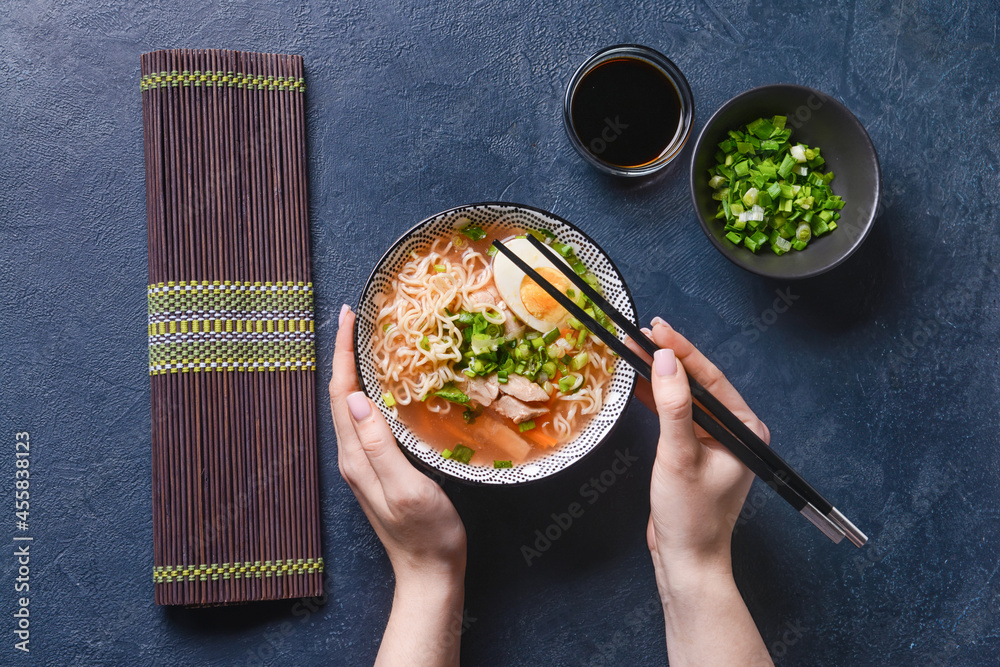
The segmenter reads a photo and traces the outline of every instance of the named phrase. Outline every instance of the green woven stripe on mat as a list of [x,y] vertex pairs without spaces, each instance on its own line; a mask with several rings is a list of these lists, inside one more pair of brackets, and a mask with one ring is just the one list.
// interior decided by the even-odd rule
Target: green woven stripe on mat
[[197,311],[190,316],[176,315],[171,316],[159,314],[155,316],[155,321],[148,324],[148,334],[151,342],[167,342],[166,338],[176,338],[186,334],[224,338],[229,338],[228,334],[233,334],[236,338],[249,339],[253,338],[263,340],[270,334],[298,335],[311,337],[313,330],[313,323],[311,317],[291,316],[286,312],[261,313],[266,319],[243,319],[238,314]]
[[149,371],[150,375],[161,375],[171,373],[181,373],[209,371],[228,371],[245,372],[268,371],[313,371],[315,367],[315,357],[306,358],[281,358],[247,361],[216,359],[181,359],[169,364],[151,366]]
[[159,283],[148,287],[149,371],[151,375],[181,372],[218,371],[313,370],[315,365],[314,323],[312,317],[312,283],[204,281]]
[[247,88],[251,90],[271,90],[304,92],[305,88],[304,78],[298,77],[288,77],[269,75],[258,75],[227,71],[175,71],[163,71],[142,76],[140,82],[140,90],[144,92],[158,88],[185,86],[228,87]]
[[186,363],[191,361],[206,360],[245,364],[254,362],[277,361],[296,359],[314,359],[314,344],[312,340],[306,341],[199,341],[150,345],[149,362],[151,367]]
[[324,568],[323,558],[309,559],[262,561],[213,564],[164,566],[154,566],[153,577],[155,584],[172,583],[249,578],[265,578],[313,574],[322,572]]
[[148,289],[149,310],[150,314],[177,311],[209,311],[223,309],[237,309],[248,312],[281,311],[306,311],[311,313],[313,306],[312,283],[264,282],[248,283],[229,281],[182,282],[151,284]]

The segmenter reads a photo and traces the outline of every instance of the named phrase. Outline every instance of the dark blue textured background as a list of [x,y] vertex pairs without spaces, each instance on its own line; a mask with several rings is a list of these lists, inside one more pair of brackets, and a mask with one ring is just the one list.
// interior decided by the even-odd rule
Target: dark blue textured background
[[[666,1],[581,3],[481,0],[447,8],[426,2],[130,3],[31,0],[5,4],[0,20],[0,500],[0,664],[367,664],[374,658],[391,599],[391,572],[381,547],[337,471],[325,386],[340,303],[353,303],[377,258],[403,230],[436,211],[472,201],[507,200],[544,207],[582,226],[617,260],[645,319],[660,313],[719,363],[770,426],[779,450],[871,536],[868,547],[834,546],[758,482],[735,538],[736,577],[765,639],[781,665],[995,664],[1000,648],[998,385],[997,227],[1000,202],[998,11],[996,2],[786,2]],[[310,199],[318,321],[321,484],[328,599],[314,610],[284,602],[211,610],[165,609],[152,605],[149,382],[146,373],[146,248],[139,54],[164,47],[231,48],[302,54],[307,68]],[[651,182],[627,183],[601,176],[574,154],[563,134],[560,98],[574,67],[598,48],[621,42],[646,43],[671,57],[687,75],[696,100],[695,133],[720,103],[751,86],[784,81],[809,85],[842,100],[866,126],[880,155],[885,189],[883,213],[860,253],[831,274],[804,283],[780,284],[745,274],[713,250],[696,222],[685,181],[690,148],[673,173]],[[452,490],[471,538],[463,661],[471,665],[663,665],[666,653],[644,530],[655,423],[637,401],[612,442],[572,474],[522,492]],[[32,443],[32,654],[13,651],[13,436],[29,430]],[[519,550],[580,496],[580,486],[626,449],[640,458],[529,568]],[[788,313],[768,314],[779,289],[796,297]]]

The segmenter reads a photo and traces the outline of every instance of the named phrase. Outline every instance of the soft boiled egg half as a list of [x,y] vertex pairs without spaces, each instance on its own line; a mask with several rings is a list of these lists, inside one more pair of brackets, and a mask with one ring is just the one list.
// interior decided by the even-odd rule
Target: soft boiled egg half
[[[569,314],[559,303],[533,280],[527,276],[509,259],[501,253],[497,253],[493,260],[494,283],[499,295],[513,313],[530,327],[541,333],[546,333],[566,321]],[[504,242],[505,246],[564,294],[572,288],[572,284],[553,263],[531,244],[526,238],[516,238]]]

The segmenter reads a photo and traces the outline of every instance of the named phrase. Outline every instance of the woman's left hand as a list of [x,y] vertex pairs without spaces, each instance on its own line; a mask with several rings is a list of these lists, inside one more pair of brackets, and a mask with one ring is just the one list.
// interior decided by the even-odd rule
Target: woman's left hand
[[377,664],[457,664],[466,559],[466,532],[457,511],[440,486],[412,466],[399,448],[385,419],[369,398],[359,390],[354,360],[353,337],[354,314],[347,305],[342,308],[329,388],[332,414],[337,437],[339,468],[387,552],[396,577],[395,599]]

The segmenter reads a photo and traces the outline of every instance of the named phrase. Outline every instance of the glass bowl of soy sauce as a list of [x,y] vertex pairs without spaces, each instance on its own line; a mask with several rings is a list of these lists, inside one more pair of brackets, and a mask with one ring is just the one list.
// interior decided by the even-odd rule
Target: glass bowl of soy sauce
[[694,113],[693,96],[685,77],[673,62],[656,50],[640,45],[625,44],[608,47],[593,55],[577,69],[567,88],[564,101],[564,120],[570,141],[583,158],[603,172],[617,176],[640,177],[655,173],[673,161],[681,152],[691,132]]

